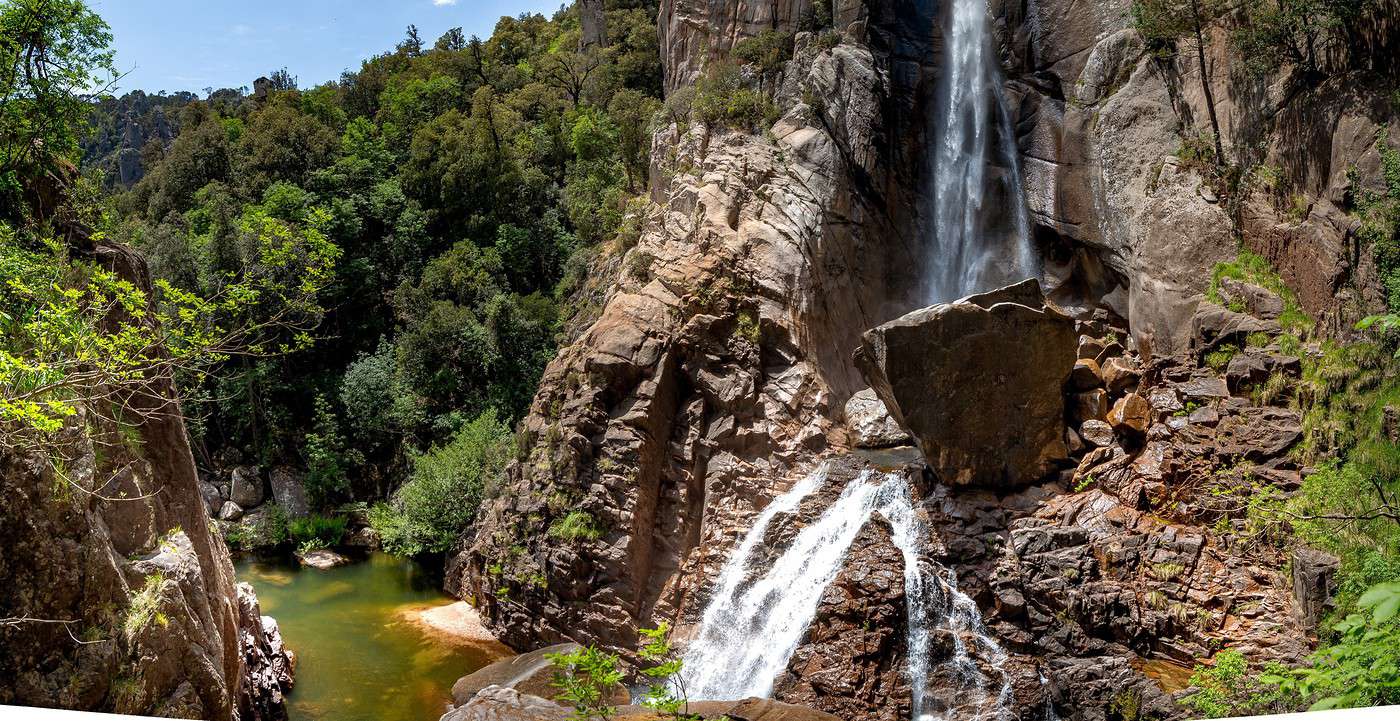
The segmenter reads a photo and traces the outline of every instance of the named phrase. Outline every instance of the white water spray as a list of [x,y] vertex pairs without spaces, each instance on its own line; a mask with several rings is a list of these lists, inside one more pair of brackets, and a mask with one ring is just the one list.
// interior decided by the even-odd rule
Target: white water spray
[[944,302],[1027,278],[1034,273],[1035,261],[1029,238],[1027,209],[1022,188],[1014,134],[1001,86],[1000,71],[988,24],[985,0],[952,0],[944,32],[944,61],[931,133],[933,143],[933,241],[926,281],[930,302]]
[[[693,697],[719,700],[771,695],[774,684],[807,632],[823,593],[839,572],[853,540],[876,512],[892,526],[892,540],[903,556],[908,625],[906,674],[911,683],[913,719],[929,721],[946,718],[928,711],[931,676],[949,680],[955,689],[959,719],[1003,717],[1010,692],[1009,676],[1001,669],[1007,655],[990,636],[973,601],[958,590],[952,570],[926,574],[920,556],[927,532],[915,508],[909,483],[901,474],[888,474],[878,479],[869,471],[850,483],[819,519],[803,529],[765,575],[744,586],[753,553],[772,519],[780,512],[790,513],[825,480],[825,467],[770,504],[726,563],[696,639],[688,646],[684,659],[685,688]],[[935,625],[950,632],[955,652],[937,667],[930,667],[930,628]],[[966,638],[971,638],[977,654],[1001,677],[999,691],[990,694],[991,683],[971,655]]]

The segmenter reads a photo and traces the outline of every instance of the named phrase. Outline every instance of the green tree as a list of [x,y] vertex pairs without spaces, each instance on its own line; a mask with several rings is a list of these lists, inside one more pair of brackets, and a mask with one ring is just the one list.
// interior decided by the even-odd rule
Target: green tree
[[1222,165],[1227,163],[1213,92],[1210,85],[1210,73],[1205,54],[1206,31],[1227,12],[1228,6],[1219,0],[1135,0],[1132,9],[1132,17],[1135,28],[1159,55],[1174,54],[1178,40],[1188,38],[1192,41],[1201,86],[1212,130],[1216,163]]
[[570,718],[579,721],[588,721],[595,719],[606,721],[615,715],[617,709],[608,703],[609,697],[624,679],[619,658],[590,645],[569,653],[557,653],[545,655],[556,667],[554,686],[560,691],[559,698],[571,704],[574,710]]
[[80,0],[4,0],[0,2],[0,220],[17,221],[31,211],[45,218],[53,214],[62,200],[57,188],[41,189],[38,184],[64,176],[53,172],[57,163],[76,161],[81,133],[90,111],[89,100],[104,93],[117,79],[110,45],[112,38],[109,27]]
[[386,549],[392,553],[408,556],[449,551],[474,520],[482,499],[498,479],[513,454],[513,438],[508,426],[498,421],[494,410],[488,410],[463,426],[449,442],[413,458],[411,476],[388,503],[375,507],[372,522]]

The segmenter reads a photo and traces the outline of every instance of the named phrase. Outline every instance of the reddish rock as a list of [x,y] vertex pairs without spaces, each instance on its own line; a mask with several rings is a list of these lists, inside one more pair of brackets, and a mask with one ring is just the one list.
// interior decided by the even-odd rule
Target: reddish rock
[[1092,359],[1080,358],[1075,364],[1070,376],[1070,386],[1072,390],[1080,392],[1091,390],[1102,386],[1103,382],[1097,362]]
[[1108,414],[1107,421],[1117,432],[1140,438],[1145,435],[1152,419],[1152,406],[1142,397],[1132,392],[1118,400]]
[[1072,422],[1081,424],[1090,420],[1103,420],[1107,415],[1109,409],[1107,392],[1101,388],[1086,392],[1073,394],[1068,398],[1068,415]]

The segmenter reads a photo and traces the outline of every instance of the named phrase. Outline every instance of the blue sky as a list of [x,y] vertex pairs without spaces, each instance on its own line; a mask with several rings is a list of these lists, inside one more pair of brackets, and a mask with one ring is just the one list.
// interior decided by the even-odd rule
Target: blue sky
[[403,38],[406,25],[414,23],[429,46],[448,28],[461,26],[467,35],[489,36],[499,17],[527,12],[554,13],[564,0],[198,0],[190,3],[173,0],[89,0],[90,4],[112,27],[118,69],[128,73],[116,93],[139,89],[149,92],[187,90],[202,93],[203,88],[251,86],[253,80],[285,65],[303,88],[338,78],[341,70],[358,68],[360,60],[391,49]]

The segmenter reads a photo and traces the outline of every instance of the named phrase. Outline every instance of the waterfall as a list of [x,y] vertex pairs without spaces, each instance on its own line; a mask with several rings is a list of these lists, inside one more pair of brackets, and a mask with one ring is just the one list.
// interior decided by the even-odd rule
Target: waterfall
[[929,302],[945,302],[1031,276],[1035,271],[1035,260],[1029,237],[1027,208],[1022,188],[1015,137],[1002,90],[1001,75],[988,24],[985,0],[952,0],[944,31],[944,59],[931,126],[933,193],[933,239],[926,279]]
[[[958,589],[951,568],[928,574],[920,557],[927,533],[914,505],[908,480],[901,474],[876,475],[868,470],[849,484],[819,518],[801,530],[790,545],[762,576],[747,583],[754,553],[772,520],[780,513],[790,513],[826,480],[825,466],[768,505],[723,567],[698,633],[683,655],[685,689],[691,697],[723,700],[768,695],[809,628],[823,593],[839,572],[852,542],[876,512],[890,524],[892,540],[903,556],[908,626],[906,674],[911,684],[913,719],[927,721],[945,718],[928,711],[930,678],[946,678],[954,688],[961,719],[974,706],[978,718],[1001,718],[1010,695],[1009,676],[1001,669],[1007,655],[988,634],[975,603]],[[952,637],[953,654],[937,667],[930,667],[931,628],[937,626]],[[979,655],[1001,678],[996,694],[986,692],[991,683],[971,655],[967,638]]]

